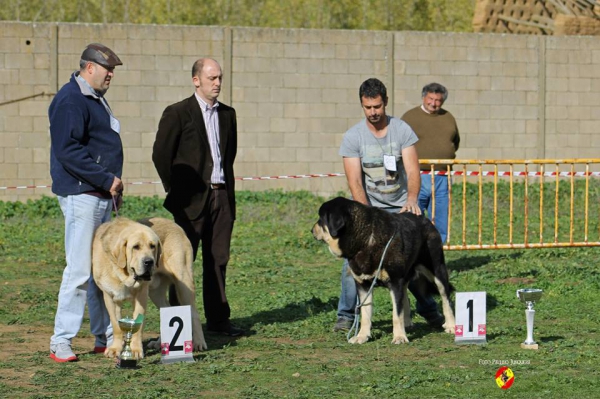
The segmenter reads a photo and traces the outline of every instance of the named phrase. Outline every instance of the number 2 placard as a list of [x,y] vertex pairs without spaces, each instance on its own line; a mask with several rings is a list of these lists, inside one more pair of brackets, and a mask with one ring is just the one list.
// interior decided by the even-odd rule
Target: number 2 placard
[[191,319],[191,310],[190,306],[175,306],[171,307],[165,307],[160,309],[161,352],[161,363],[186,362],[194,362],[193,353]]
[[486,343],[486,292],[462,292],[456,294],[456,305],[455,314],[456,318],[455,335],[455,343],[462,344],[474,343],[479,344]]

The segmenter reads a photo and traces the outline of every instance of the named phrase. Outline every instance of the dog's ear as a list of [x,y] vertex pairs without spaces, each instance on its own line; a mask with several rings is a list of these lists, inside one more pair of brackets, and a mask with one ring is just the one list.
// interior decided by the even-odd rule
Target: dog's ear
[[344,213],[342,210],[334,208],[335,209],[330,209],[326,212],[324,212],[324,221],[328,229],[329,233],[332,237],[338,237],[340,233],[345,227],[345,220],[346,218]]
[[122,234],[121,234],[115,244],[112,250],[112,254],[116,261],[117,266],[123,269],[125,269],[127,265],[127,256],[126,252],[127,248],[127,238]]
[[162,255],[162,244],[160,240],[158,240],[157,243],[157,245],[155,249],[155,264],[156,268],[158,268],[160,263],[159,262]]

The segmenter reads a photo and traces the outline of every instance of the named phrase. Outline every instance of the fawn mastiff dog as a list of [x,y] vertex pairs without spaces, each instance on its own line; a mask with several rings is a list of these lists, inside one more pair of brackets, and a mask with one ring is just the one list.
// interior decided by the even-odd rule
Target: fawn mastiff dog
[[[195,287],[192,268],[193,258],[191,245],[182,229],[172,221],[162,218],[148,218],[137,222],[120,217],[101,225],[96,231],[93,244],[92,259],[93,275],[96,283],[103,292],[106,306],[111,319],[114,333],[113,342],[105,351],[106,357],[115,357],[120,353],[123,343],[123,332],[119,329],[117,321],[122,317],[121,312],[123,302],[128,300],[133,302],[133,318],[140,314],[145,314],[148,296],[158,308],[170,306],[170,302],[175,304],[190,305],[192,313],[193,350],[200,351],[207,348],[195,302]],[[143,358],[142,328],[133,335],[131,346],[134,356],[138,359]],[[169,302],[166,294],[172,286]],[[161,342],[150,346],[158,349]]]
[[[104,300],[113,328],[113,342],[104,352],[105,356],[110,357],[118,356],[123,346],[124,332],[119,328],[118,320],[122,318],[122,308],[125,301],[133,301],[133,316],[134,320],[139,314],[145,314],[147,303],[150,281],[160,258],[161,250],[161,244],[158,235],[150,228],[126,218],[119,217],[111,221],[100,225],[95,233],[92,249],[92,269],[95,282],[103,292]],[[143,358],[142,333],[143,325],[139,331],[133,334],[131,345],[133,356],[137,359]]]

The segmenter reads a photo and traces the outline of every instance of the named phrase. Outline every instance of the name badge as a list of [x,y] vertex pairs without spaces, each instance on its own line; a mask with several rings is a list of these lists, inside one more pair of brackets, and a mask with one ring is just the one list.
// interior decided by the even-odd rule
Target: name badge
[[110,123],[112,130],[113,130],[117,133],[120,134],[120,124],[119,120],[110,115]]
[[389,171],[395,172],[397,171],[396,164],[396,157],[393,155],[384,154],[383,156],[383,160],[385,169]]

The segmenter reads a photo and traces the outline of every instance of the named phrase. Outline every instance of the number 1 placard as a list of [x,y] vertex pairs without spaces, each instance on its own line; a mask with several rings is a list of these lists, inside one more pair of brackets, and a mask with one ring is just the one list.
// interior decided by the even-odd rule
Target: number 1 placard
[[193,353],[191,318],[191,310],[190,306],[174,306],[170,307],[164,307],[160,309],[161,351],[161,363],[186,362],[194,362]]
[[486,292],[462,292],[456,294],[456,306],[455,313],[456,317],[455,336],[455,343],[460,344],[467,344],[472,343],[479,344],[486,343]]

